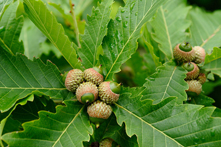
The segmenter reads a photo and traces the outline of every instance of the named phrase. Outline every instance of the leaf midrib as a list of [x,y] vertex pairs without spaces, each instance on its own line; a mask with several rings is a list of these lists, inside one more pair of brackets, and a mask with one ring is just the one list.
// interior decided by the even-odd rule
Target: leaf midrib
[[135,114],[131,112],[123,107],[116,103],[115,104],[115,105],[127,112],[137,118],[141,121],[148,125],[152,128],[154,129],[152,130],[155,130],[159,132],[165,136],[166,137],[167,137],[175,142],[179,145],[183,147],[183,145],[182,145],[174,139],[169,136],[163,132],[159,130],[147,122],[145,121],[141,118]]
[[69,127],[74,121],[76,118],[84,108],[85,106],[84,104],[83,106],[75,116],[72,120],[67,126],[64,130],[59,137],[54,143],[52,147],[56,147],[55,146],[61,138],[65,132],[66,132]]
[[112,65],[105,78],[105,81],[107,79],[112,70],[118,59],[124,50],[126,46],[129,42],[133,35],[136,31],[141,22],[143,21],[148,13],[151,9],[152,7],[155,3],[151,4],[151,5],[149,9],[146,13],[142,18],[135,28],[131,35],[129,37],[127,41],[120,52]]

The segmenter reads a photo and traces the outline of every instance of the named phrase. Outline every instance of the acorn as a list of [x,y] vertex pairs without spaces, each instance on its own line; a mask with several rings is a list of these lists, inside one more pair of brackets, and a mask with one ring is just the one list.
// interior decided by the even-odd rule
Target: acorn
[[204,84],[206,82],[206,78],[207,79],[205,74],[203,73],[199,73],[198,79],[197,80],[202,84]]
[[97,99],[98,95],[98,90],[96,85],[90,82],[86,82],[81,84],[80,85],[77,89],[76,92],[76,96],[79,102],[84,103],[82,104],[91,103],[93,102]]
[[103,73],[101,68],[101,64],[99,67],[95,67],[87,69],[84,71],[84,78],[87,82],[91,82],[97,85],[99,85],[102,81],[103,83]]
[[68,90],[72,92],[75,92],[78,87],[83,81],[84,73],[79,69],[72,69],[74,70],[70,70],[67,74],[65,81],[65,85]]
[[89,106],[87,108],[87,112],[89,116],[90,121],[95,124],[98,129],[100,122],[101,124],[104,120],[108,119],[112,112],[112,110],[111,106],[106,104],[106,103],[103,102],[98,100],[99,101],[96,101]]
[[198,46],[194,46],[193,49],[195,52],[195,57],[194,62],[197,64],[201,63],[205,61],[205,57],[206,55],[205,51],[202,47]]
[[196,80],[188,80],[190,81],[185,81],[188,83],[189,87],[188,91],[187,89],[186,91],[195,92],[198,96],[200,94],[202,90],[202,86],[200,82]]
[[112,104],[118,101],[120,94],[121,88],[121,84],[119,84],[115,82],[105,81],[106,82],[102,82],[99,86],[98,88],[99,94],[99,96],[101,100],[108,104]]
[[189,63],[184,63],[183,66],[183,68],[187,70],[189,72],[185,75],[187,75],[185,79],[188,80],[192,80],[197,78],[199,74],[199,70],[200,71],[198,67],[195,63],[191,62],[187,62]]
[[107,138],[103,139],[99,144],[99,147],[112,147],[112,145],[113,139],[109,138]]
[[178,62],[189,62],[194,60],[195,56],[195,52],[192,47],[188,42],[184,42],[184,43],[179,44],[175,46],[173,53],[174,53],[174,57],[177,61]]

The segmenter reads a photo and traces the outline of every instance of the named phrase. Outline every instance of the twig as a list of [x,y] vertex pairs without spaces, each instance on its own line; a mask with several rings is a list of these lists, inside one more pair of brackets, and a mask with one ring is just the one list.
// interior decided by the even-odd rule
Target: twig
[[79,48],[81,48],[81,45],[79,39],[79,31],[76,18],[74,10],[72,3],[72,2],[73,1],[69,0],[70,10],[71,8],[70,12],[72,16],[74,22],[74,26],[75,30],[74,28],[75,32],[78,45]]

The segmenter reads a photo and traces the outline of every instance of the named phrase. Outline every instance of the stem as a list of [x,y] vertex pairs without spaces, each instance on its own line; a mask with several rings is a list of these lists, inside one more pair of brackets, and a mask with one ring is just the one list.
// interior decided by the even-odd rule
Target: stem
[[79,39],[79,31],[76,18],[73,6],[72,7],[72,2],[73,1],[69,0],[69,3],[71,11],[70,12],[72,16],[74,22],[74,26],[75,30],[74,28],[75,32],[78,45],[79,48],[81,48],[81,45]]

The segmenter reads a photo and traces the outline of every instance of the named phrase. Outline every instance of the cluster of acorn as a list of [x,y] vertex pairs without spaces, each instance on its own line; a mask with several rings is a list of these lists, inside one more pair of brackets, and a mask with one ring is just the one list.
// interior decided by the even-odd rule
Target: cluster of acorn
[[176,59],[177,63],[182,63],[184,70],[185,68],[188,72],[187,75],[185,79],[189,86],[189,89],[186,91],[194,92],[199,95],[201,93],[202,89],[202,84],[206,82],[206,77],[205,73],[200,72],[200,69],[197,64],[204,62],[206,53],[205,54],[205,50],[202,47],[198,46],[193,47],[187,42],[183,42],[185,43],[178,44],[174,49],[174,58]]
[[70,91],[76,93],[76,98],[77,96],[78,101],[84,104],[88,104],[87,111],[90,121],[94,123],[98,128],[100,126],[98,125],[106,119],[108,119],[112,112],[112,107],[108,104],[112,104],[118,101],[120,94],[121,88],[121,84],[111,81],[103,81],[103,73],[100,65],[99,67],[95,67],[87,69],[83,72],[79,69],[73,69],[68,72],[63,76],[64,78],[66,88]]

